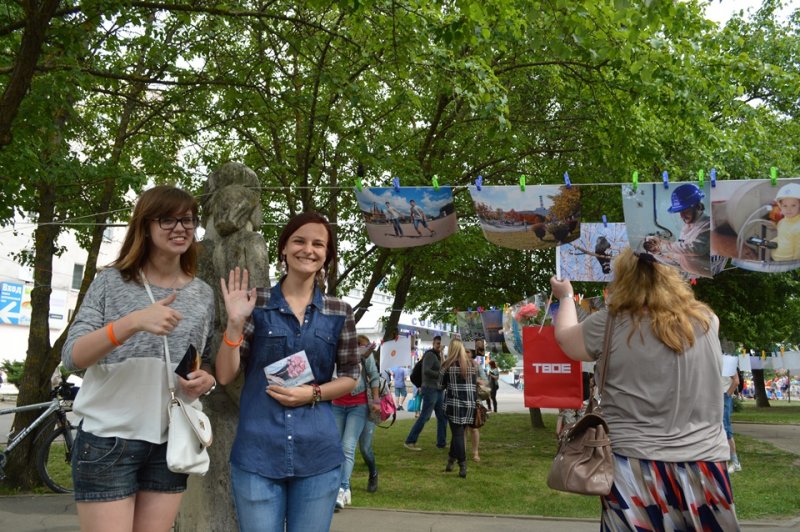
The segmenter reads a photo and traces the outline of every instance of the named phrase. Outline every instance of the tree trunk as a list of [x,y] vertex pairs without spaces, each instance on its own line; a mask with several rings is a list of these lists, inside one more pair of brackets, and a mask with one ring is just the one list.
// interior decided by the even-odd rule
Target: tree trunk
[[755,389],[754,396],[757,407],[771,407],[766,393],[764,377],[764,369],[752,369],[753,378],[753,382]]
[[413,265],[402,265],[403,271],[397,284],[395,291],[395,297],[392,306],[389,318],[385,326],[384,341],[393,339],[397,336],[398,332],[399,319],[406,302],[407,298],[415,272]]
[[529,408],[529,412],[531,424],[531,427],[535,429],[540,428],[545,428],[545,426],[540,408]]
[[[60,226],[53,224],[56,198],[55,186],[43,181],[38,188],[39,201],[38,224],[34,234],[34,288],[31,293],[32,312],[24,370],[19,385],[18,405],[26,405],[49,400],[50,378],[59,361],[51,359],[50,331],[49,326],[49,307],[55,246]],[[35,449],[35,436],[24,439],[10,456],[6,471],[10,484],[21,489],[26,490],[42,484],[35,469],[30,465],[34,463]],[[16,414],[12,425],[15,432],[22,430],[39,415],[40,411]],[[53,427],[42,426],[40,430],[47,430]]]
[[0,148],[11,143],[12,139],[11,128],[22,101],[29,90],[34,73],[43,45],[49,24],[61,0],[45,0],[41,2],[28,0],[22,3],[26,16],[26,22],[20,46],[15,58],[13,70],[0,100]]

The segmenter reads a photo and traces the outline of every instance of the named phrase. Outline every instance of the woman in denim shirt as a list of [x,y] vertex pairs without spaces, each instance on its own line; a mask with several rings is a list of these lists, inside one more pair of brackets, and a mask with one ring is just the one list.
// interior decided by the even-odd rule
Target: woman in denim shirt
[[[281,267],[287,272],[273,288],[248,289],[249,273],[236,268],[221,284],[228,319],[224,336],[216,359],[217,377],[220,383],[227,384],[243,369],[245,378],[241,394],[239,423],[231,454],[231,482],[240,531],[313,531],[329,529],[341,480],[341,467],[345,459],[330,401],[352,391],[361,375],[352,307],[340,299],[325,295],[322,288],[328,265],[336,260],[336,242],[327,220],[317,213],[307,212],[292,217],[280,235],[278,245]],[[267,385],[264,367],[303,350],[315,377],[311,383],[290,387]]]
[[[350,479],[354,465],[356,445],[367,422],[370,408],[376,413],[380,413],[380,399],[378,390],[380,377],[373,356],[365,356],[364,361],[365,375],[361,378],[353,391],[349,394],[333,400],[333,411],[345,454],[345,463],[342,471],[341,484],[336,502],[336,508],[342,508],[351,503]],[[369,343],[369,338],[359,335],[358,340],[361,345],[365,340],[368,349]],[[367,390],[367,379],[370,387],[369,394]]]

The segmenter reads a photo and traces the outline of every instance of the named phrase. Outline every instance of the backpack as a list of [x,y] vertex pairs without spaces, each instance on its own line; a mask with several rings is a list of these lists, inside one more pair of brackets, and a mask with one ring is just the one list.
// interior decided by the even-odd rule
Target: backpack
[[422,384],[422,361],[425,355],[416,363],[411,372],[410,376],[410,380],[412,384],[418,388],[420,388]]

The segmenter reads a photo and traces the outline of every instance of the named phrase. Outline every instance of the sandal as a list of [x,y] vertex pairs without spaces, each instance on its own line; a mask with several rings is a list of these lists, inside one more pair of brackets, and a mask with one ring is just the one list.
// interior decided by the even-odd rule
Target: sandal
[[480,462],[480,458],[479,455],[475,454],[473,456],[473,461],[478,462]]

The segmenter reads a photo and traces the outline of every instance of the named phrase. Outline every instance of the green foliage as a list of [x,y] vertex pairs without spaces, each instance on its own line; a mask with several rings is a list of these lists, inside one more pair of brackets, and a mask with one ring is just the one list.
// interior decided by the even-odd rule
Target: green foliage
[[517,364],[517,358],[512,354],[508,352],[503,352],[496,355],[494,359],[502,372],[512,371]]
[[24,363],[19,361],[4,360],[0,366],[5,371],[7,378],[8,382],[12,384],[17,385],[21,380],[24,368]]

